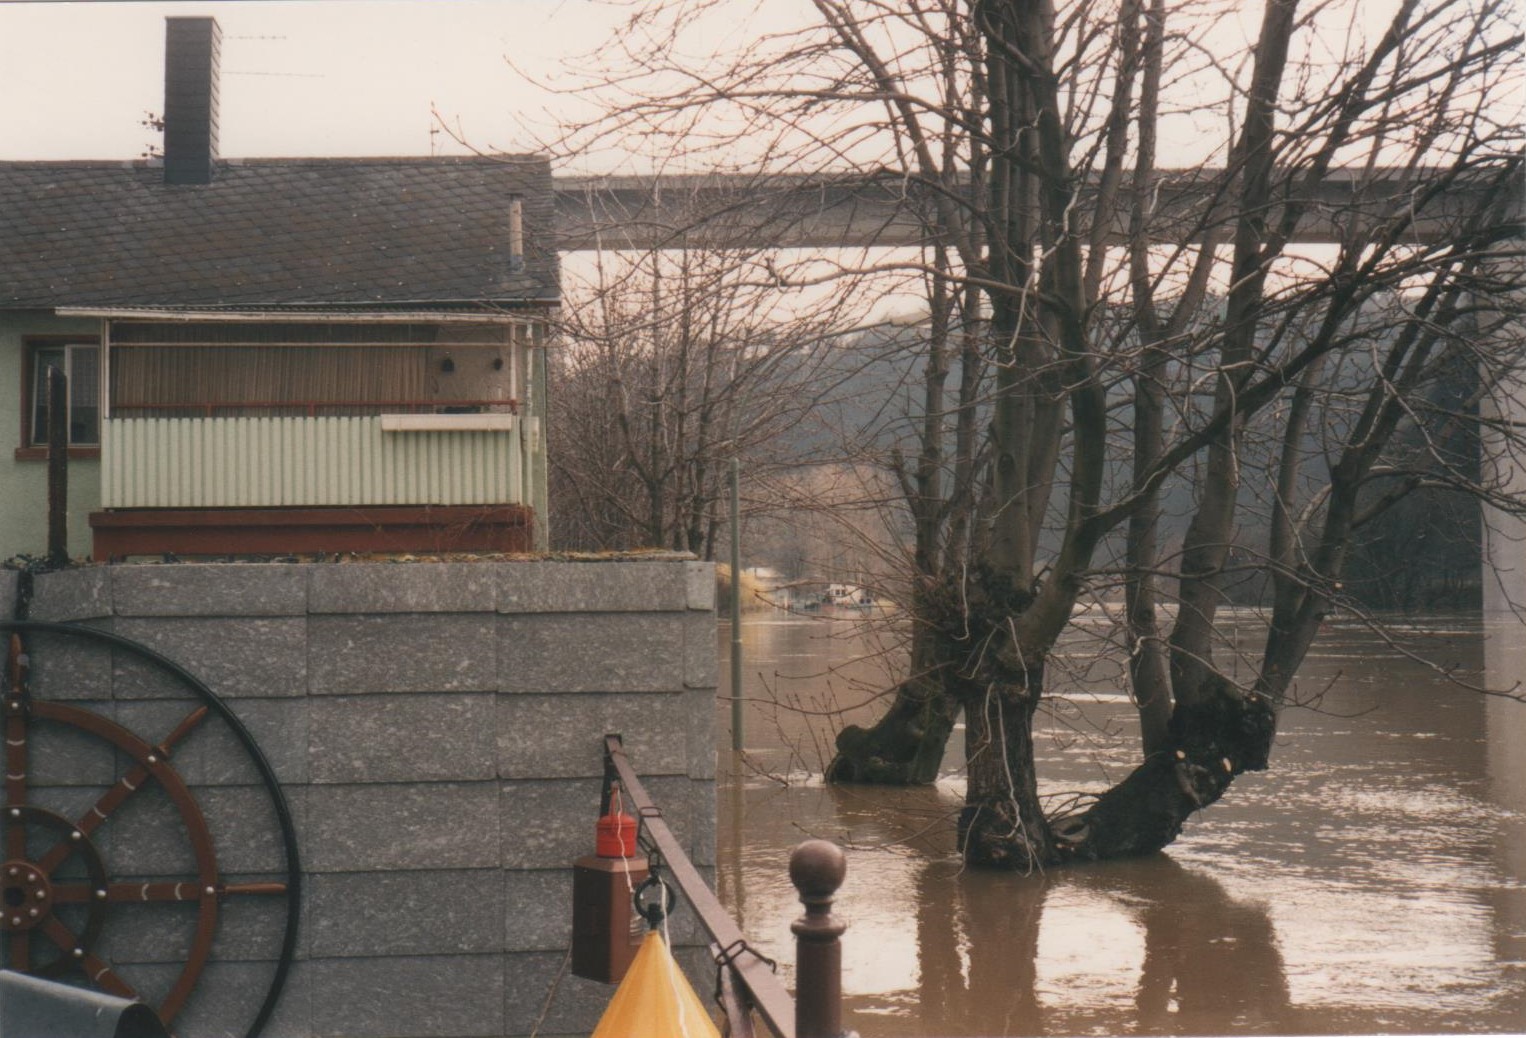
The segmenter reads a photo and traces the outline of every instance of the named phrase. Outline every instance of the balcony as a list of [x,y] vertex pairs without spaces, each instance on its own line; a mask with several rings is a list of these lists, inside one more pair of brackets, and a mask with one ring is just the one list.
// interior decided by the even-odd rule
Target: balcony
[[97,559],[143,554],[242,554],[251,552],[529,550],[535,455],[540,451],[540,419],[507,413],[373,414],[357,416],[111,417],[102,425],[102,511],[91,516]]

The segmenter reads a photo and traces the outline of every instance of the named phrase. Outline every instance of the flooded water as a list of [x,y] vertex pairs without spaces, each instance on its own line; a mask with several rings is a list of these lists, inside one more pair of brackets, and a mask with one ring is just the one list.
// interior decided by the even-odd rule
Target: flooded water
[[[1355,624],[1331,624],[1301,674],[1298,694],[1308,705],[1285,710],[1270,772],[1240,777],[1223,801],[1197,816],[1166,854],[1026,876],[962,871],[951,834],[962,792],[957,731],[938,786],[924,789],[824,788],[818,778],[843,706],[850,721],[869,719],[897,655],[849,623],[776,616],[744,619],[745,753],[731,754],[729,705],[716,714],[721,769],[718,889],[751,941],[787,969],[793,955],[788,925],[801,912],[785,872],[789,848],[810,835],[833,839],[848,849],[849,872],[836,909],[850,924],[844,947],[845,1024],[867,1038],[904,1035],[1513,1033],[1526,1031],[1526,705],[1461,689]],[[1135,763],[1134,719],[1115,672],[1096,663],[1095,646],[1082,635],[1068,645],[1070,696],[1045,717],[1039,770],[1047,793],[1099,790]],[[1486,629],[1478,619],[1448,618],[1411,625],[1404,638],[1472,681],[1509,685],[1526,672],[1526,641],[1519,626]]]

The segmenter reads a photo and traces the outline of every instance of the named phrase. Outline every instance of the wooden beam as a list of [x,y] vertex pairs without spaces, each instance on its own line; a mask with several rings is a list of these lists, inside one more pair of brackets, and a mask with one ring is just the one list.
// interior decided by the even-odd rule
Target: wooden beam
[[426,554],[457,552],[529,552],[533,519],[530,509],[521,505],[463,506],[388,506],[300,508],[119,509],[94,512],[88,518],[93,531],[93,557],[99,562],[142,555],[204,556],[368,552]]

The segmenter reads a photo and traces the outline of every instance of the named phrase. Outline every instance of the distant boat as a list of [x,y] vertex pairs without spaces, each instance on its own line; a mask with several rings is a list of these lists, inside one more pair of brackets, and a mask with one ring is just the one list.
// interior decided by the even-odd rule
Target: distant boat
[[806,600],[799,608],[803,611],[858,615],[871,611],[876,608],[877,602],[872,592],[864,588],[852,584],[834,583],[828,585],[823,592]]

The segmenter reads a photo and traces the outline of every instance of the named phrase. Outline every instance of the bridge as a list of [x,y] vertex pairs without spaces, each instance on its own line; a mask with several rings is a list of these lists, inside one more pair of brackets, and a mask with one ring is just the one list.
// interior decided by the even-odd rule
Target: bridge
[[[565,251],[691,247],[843,248],[916,246],[930,239],[925,219],[934,188],[920,180],[888,174],[740,174],[591,177],[567,176],[555,178],[559,249]],[[1419,185],[1434,181],[1434,171],[1380,170],[1335,170],[1307,193],[1295,179],[1289,182],[1290,195],[1306,203],[1293,240],[1308,243],[1336,243],[1353,230],[1376,226],[1413,205]],[[1217,205],[1226,213],[1223,169],[1162,170],[1156,181],[1152,227],[1161,240],[1183,240],[1196,235]],[[1477,180],[1462,183],[1424,202],[1407,237],[1416,245],[1445,241],[1486,188]],[[1106,240],[1115,244],[1125,241],[1127,209],[1115,213]],[[1095,179],[1083,186],[1078,213],[1085,217],[1096,188]],[[971,188],[966,180],[958,190],[968,196]]]

